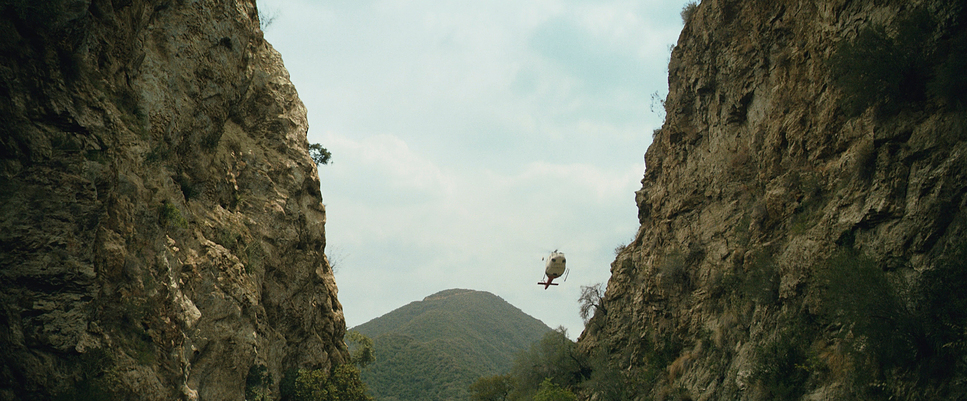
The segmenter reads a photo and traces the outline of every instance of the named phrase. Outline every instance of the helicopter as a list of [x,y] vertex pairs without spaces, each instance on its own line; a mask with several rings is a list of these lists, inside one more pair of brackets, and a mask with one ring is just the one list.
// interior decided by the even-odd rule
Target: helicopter
[[556,278],[564,276],[563,281],[566,281],[569,271],[566,267],[566,260],[565,255],[557,250],[554,250],[548,257],[541,259],[546,261],[545,266],[545,273],[546,281],[539,282],[538,285],[545,285],[545,290],[552,285],[558,285],[558,283],[551,282]]

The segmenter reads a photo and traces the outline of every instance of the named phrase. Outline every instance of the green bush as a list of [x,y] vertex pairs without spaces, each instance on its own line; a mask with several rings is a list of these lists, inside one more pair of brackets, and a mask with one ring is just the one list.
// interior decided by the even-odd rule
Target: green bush
[[520,353],[515,360],[511,373],[515,386],[510,395],[510,399],[530,399],[540,388],[542,382],[548,379],[561,386],[568,387],[576,386],[591,376],[591,370],[586,357],[577,350],[576,344],[567,337],[566,330],[561,327],[548,333],[528,350]]
[[[967,241],[958,244],[939,245],[933,252],[938,255],[935,264],[922,273],[917,281],[907,282],[910,277],[885,270],[877,261],[849,247],[840,248],[822,265],[815,276],[821,315],[828,329],[837,336],[849,361],[849,378],[853,384],[848,390],[858,399],[966,399],[967,391],[957,384],[967,381],[967,300],[962,292],[967,285]],[[803,353],[785,352],[794,360],[803,360]],[[795,378],[797,372],[793,371],[781,377]],[[779,343],[796,343],[801,341],[783,340]],[[807,354],[806,362],[811,362],[812,357]],[[812,362],[803,366],[815,366]]]
[[220,130],[215,130],[208,133],[201,138],[200,144],[203,149],[210,152],[216,149],[222,136],[223,132]]
[[514,378],[509,374],[505,374],[479,378],[469,386],[470,401],[502,401],[506,400],[510,392],[514,387]]
[[[628,350],[625,354],[609,360],[609,356],[600,349],[590,358],[591,374],[580,385],[602,401],[620,401],[636,399],[654,393],[655,389],[670,384],[667,380],[670,365],[678,358],[684,347],[679,337],[671,333],[644,332],[640,336],[639,342],[632,350]],[[617,363],[617,359],[630,362],[630,366],[623,366]]]
[[158,144],[151,149],[147,154],[146,152],[144,159],[145,163],[152,165],[155,165],[162,161],[168,160],[171,156],[171,152],[165,144]]
[[321,164],[326,166],[331,160],[331,152],[326,149],[319,144],[315,143],[309,145],[308,150],[311,158],[317,165]]
[[372,339],[355,330],[347,331],[346,338],[346,342],[350,350],[351,363],[358,367],[360,370],[364,368],[375,361],[374,348],[374,343]]
[[834,83],[844,91],[844,95],[841,99],[841,106],[848,115],[856,116],[879,101],[894,102],[901,96],[900,83],[908,67],[910,55],[903,54],[893,39],[889,37],[884,26],[868,26],[860,31],[857,37],[852,41],[840,43],[830,60],[830,67]]
[[898,290],[890,281],[888,275],[874,260],[851,249],[841,249],[830,258],[825,269],[818,275],[823,289],[824,313],[837,325],[844,328],[843,333],[851,333],[859,339],[853,342],[856,353],[870,355],[876,359],[876,363],[888,366],[899,366],[911,363],[915,353],[912,347],[914,332],[913,318],[905,307]]
[[[848,116],[856,116],[875,105],[877,115],[890,115],[916,102],[932,99],[949,103],[963,105],[967,99],[967,77],[963,73],[967,68],[967,32],[962,21],[938,21],[938,14],[922,8],[905,13],[891,25],[870,25],[862,28],[854,40],[841,42],[828,60],[833,83],[844,93],[839,104]],[[942,35],[936,35],[938,27],[946,27]]]
[[778,300],[779,278],[776,264],[769,250],[763,250],[755,255],[751,263],[747,262],[742,270],[723,275],[718,287],[721,293],[730,295],[733,303],[744,305],[765,305],[774,303]]
[[359,369],[351,364],[344,364],[334,367],[330,373],[323,369],[301,369],[288,371],[279,387],[284,399],[295,401],[369,401],[373,399],[367,395],[366,385],[360,380]]
[[934,79],[928,83],[928,93],[935,98],[942,99],[948,103],[963,106],[967,103],[967,74],[963,73],[967,70],[967,31],[962,31],[951,40],[944,52],[946,56],[937,66],[934,73]]
[[767,399],[780,400],[789,400],[800,399],[806,392],[806,385],[809,378],[818,368],[819,363],[810,346],[816,334],[813,325],[807,324],[800,320],[778,324],[779,330],[775,337],[757,348],[755,367],[752,378],[764,392]]
[[678,288],[683,290],[689,286],[689,277],[686,268],[686,259],[680,251],[675,251],[664,256],[658,270],[662,275],[662,285],[667,289]]
[[164,227],[168,227],[172,225],[182,228],[187,228],[188,224],[182,215],[179,208],[175,205],[166,201],[158,207],[159,224]]
[[690,21],[692,16],[697,9],[698,5],[698,1],[690,1],[684,6],[680,13],[683,23],[686,24]]
[[181,174],[176,177],[175,181],[179,186],[183,194],[185,200],[189,201],[196,198],[200,193],[197,187],[198,187],[187,175]]
[[[589,353],[579,351],[576,344],[568,339],[564,330],[559,329],[549,333],[527,351],[518,354],[510,374],[480,378],[471,387],[472,400],[571,400],[579,389],[584,397],[593,395],[598,401],[620,401],[634,399],[651,393],[656,386],[663,385],[669,365],[682,353],[683,345],[679,338],[671,333],[659,334],[651,332],[643,333],[633,350],[622,356],[615,356],[600,348]],[[619,364],[618,360],[630,362],[630,366]]]
[[117,386],[112,380],[108,371],[114,363],[114,350],[108,351],[103,348],[93,348],[82,354],[72,356],[69,363],[81,368],[81,376],[71,387],[64,391],[54,395],[52,399],[56,401],[108,401],[126,398],[124,394],[119,393]]
[[[607,353],[599,350],[591,359],[592,372],[590,378],[581,384],[590,394],[594,394],[601,401],[620,401],[634,399],[636,388],[651,388],[657,378],[654,370],[631,369],[625,370],[619,368],[610,361]],[[642,375],[643,370],[650,374]],[[664,370],[663,366],[657,370]]]
[[924,368],[920,373],[921,377],[930,380],[946,380],[952,377],[967,377],[967,298],[963,292],[967,285],[967,241],[952,247],[934,268],[923,273],[918,288],[920,303],[918,310],[921,322],[916,326],[922,329],[917,342],[917,352],[930,362],[923,364]]
[[100,378],[94,379],[86,378],[75,383],[74,387],[63,393],[56,395],[52,400],[59,401],[110,401],[122,398],[113,392]]
[[271,375],[267,371],[267,367],[262,364],[253,364],[250,368],[246,378],[245,397],[245,401],[262,401],[268,399],[268,389],[272,381]]
[[552,382],[550,378],[546,378],[542,382],[538,391],[532,400],[537,401],[576,401],[577,397],[571,392],[563,388]]

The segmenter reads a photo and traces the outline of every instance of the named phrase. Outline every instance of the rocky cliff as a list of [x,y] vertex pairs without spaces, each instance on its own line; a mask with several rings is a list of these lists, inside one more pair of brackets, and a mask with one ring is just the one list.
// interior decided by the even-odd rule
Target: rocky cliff
[[690,14],[670,60],[666,120],[646,154],[646,172],[637,196],[640,228],[634,241],[618,253],[603,301],[579,341],[586,352],[604,356],[615,373],[614,386],[588,386],[593,399],[964,399],[967,318],[962,288],[967,282],[967,213],[967,122],[964,71],[967,46],[967,12],[961,1],[772,1],[703,0]]
[[295,369],[329,369],[349,358],[343,340],[345,325],[331,269],[325,257],[325,218],[316,166],[308,154],[306,113],[277,52],[262,38],[254,1],[174,0],[2,0],[0,8],[0,248],[0,399],[137,399],[141,400],[279,398],[279,383]]

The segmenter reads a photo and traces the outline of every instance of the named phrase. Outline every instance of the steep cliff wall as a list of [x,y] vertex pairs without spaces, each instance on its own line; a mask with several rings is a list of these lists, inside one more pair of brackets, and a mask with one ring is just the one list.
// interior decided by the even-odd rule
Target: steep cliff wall
[[589,391],[601,399],[856,399],[952,399],[965,396],[965,298],[958,288],[966,283],[967,119],[964,110],[964,80],[948,73],[964,66],[966,10],[958,1],[760,1],[704,0],[690,16],[670,59],[666,120],[646,154],[646,172],[637,199],[641,226],[634,241],[617,254],[603,303],[579,341],[588,352],[606,356],[624,394],[610,393],[600,384]]
[[346,360],[344,320],[332,274],[323,252],[325,215],[316,168],[307,151],[307,116],[279,56],[262,37],[254,1],[174,0],[5,0],[0,3],[0,232],[0,399],[242,399],[245,393],[279,395],[279,382],[295,368],[327,369]]

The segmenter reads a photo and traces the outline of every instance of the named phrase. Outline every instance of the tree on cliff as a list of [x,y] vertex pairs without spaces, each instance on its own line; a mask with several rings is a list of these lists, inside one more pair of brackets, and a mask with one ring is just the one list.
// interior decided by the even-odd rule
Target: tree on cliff
[[604,291],[602,282],[589,286],[581,286],[581,294],[579,297],[580,309],[579,314],[586,325],[597,312],[605,313],[603,302]]
[[309,145],[308,150],[311,157],[316,164],[320,164],[327,165],[331,160],[331,152],[329,151],[320,144],[314,143]]
[[371,363],[375,361],[374,350],[374,344],[372,339],[354,330],[350,330],[346,335],[347,343],[350,349],[351,362],[360,369],[363,369]]

